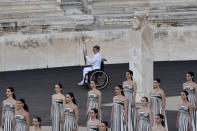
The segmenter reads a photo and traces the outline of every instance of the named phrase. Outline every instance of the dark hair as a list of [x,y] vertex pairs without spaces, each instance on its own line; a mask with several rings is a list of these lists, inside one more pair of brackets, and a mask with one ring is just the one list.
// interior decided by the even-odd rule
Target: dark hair
[[162,119],[161,123],[163,127],[165,127],[164,116],[161,114],[159,114],[155,115],[160,117],[160,119]]
[[[106,121],[102,121],[101,123],[105,124],[106,127],[108,127],[108,122]],[[105,130],[108,131],[108,128]]]
[[16,100],[15,91],[13,87],[9,87],[6,89],[8,89],[13,93],[12,97],[14,97],[12,98]]
[[[133,76],[133,71],[129,70],[127,72],[131,75]],[[131,79],[132,80],[133,80],[132,76]]]
[[98,120],[98,109],[94,108],[90,109],[95,112],[93,113],[96,113],[96,117]]
[[149,101],[147,97],[141,97],[146,100],[147,103]]
[[186,94],[185,95],[187,96],[187,101],[189,101],[188,98],[189,93],[185,90],[181,91]]
[[22,98],[17,101],[19,101],[23,103],[24,104],[24,108],[23,106],[24,110],[27,110],[25,111],[29,112],[29,109],[24,99]]
[[[62,84],[58,83],[54,85],[58,85],[61,89],[63,88]],[[61,92],[62,94],[62,91]]]
[[119,87],[117,88],[121,89],[121,93],[124,97],[125,96],[122,85],[118,85],[115,87]]
[[40,124],[39,126],[41,129],[41,118],[39,117],[34,117],[32,118],[37,119]]
[[159,83],[162,81],[158,78],[155,78],[154,81],[157,81]]
[[100,46],[96,45],[92,47],[96,49],[99,51],[100,51]]
[[193,76],[192,81],[194,81],[194,73],[192,72],[187,72],[187,74],[189,74],[192,78]]
[[97,80],[93,79],[91,79],[90,82],[93,81],[94,81],[95,84],[97,84]]
[[72,99],[73,97],[72,102],[77,105],[74,95],[72,92],[67,92],[69,93],[65,93],[68,94]]

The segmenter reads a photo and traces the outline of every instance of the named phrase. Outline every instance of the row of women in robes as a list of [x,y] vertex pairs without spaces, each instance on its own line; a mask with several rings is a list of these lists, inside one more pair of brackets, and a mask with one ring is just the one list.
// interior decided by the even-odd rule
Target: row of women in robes
[[[147,113],[143,113],[137,112],[135,104],[135,100],[137,87],[136,83],[132,79],[133,75],[133,71],[126,71],[126,79],[121,86],[116,86],[115,89],[116,96],[113,98],[113,102],[111,120],[111,127],[112,131],[134,131],[140,129],[139,131],[146,131],[150,130],[148,129],[140,127],[145,125],[144,124],[140,125],[137,121],[141,119],[145,120],[150,121],[150,118]],[[73,99],[73,97],[68,98],[64,96],[61,92],[62,88],[61,84],[56,84],[55,87],[56,94],[52,95],[51,117],[52,123],[52,131],[73,131],[77,129],[77,125],[78,115],[77,105],[73,102],[67,103],[66,99]],[[177,123],[177,128],[181,131],[187,131],[189,127],[188,125],[191,125],[191,130],[194,131],[196,130],[197,121],[196,112],[196,105],[197,88],[196,84],[193,80],[194,75],[193,72],[188,72],[186,75],[187,82],[184,83],[182,89],[188,93],[187,97],[188,101],[191,105],[192,108],[189,107],[189,105],[181,105],[179,111],[179,119]],[[151,94],[150,105],[149,107],[152,113],[153,123],[149,126],[155,125],[155,119],[157,114],[164,114],[165,129],[168,130],[167,119],[165,113],[165,106],[166,104],[164,91],[160,87],[160,79],[155,79],[153,84],[154,88]],[[9,102],[9,98],[3,102],[3,109],[2,116],[1,125],[5,131],[13,131],[13,124],[14,118],[20,119],[14,114],[16,106],[14,102]],[[100,91],[96,89],[96,81],[91,81],[90,85],[92,89],[88,92],[87,109],[87,116],[89,116],[89,111],[93,108],[98,109],[99,119],[101,119],[101,105],[102,95]],[[20,123],[23,123],[23,126],[26,122],[25,117],[19,117],[22,119],[18,121],[20,127]],[[23,128],[22,128],[14,131],[27,131]],[[15,93],[11,89],[10,92]],[[150,124],[150,122],[144,122]],[[90,119],[90,117],[87,118]]]

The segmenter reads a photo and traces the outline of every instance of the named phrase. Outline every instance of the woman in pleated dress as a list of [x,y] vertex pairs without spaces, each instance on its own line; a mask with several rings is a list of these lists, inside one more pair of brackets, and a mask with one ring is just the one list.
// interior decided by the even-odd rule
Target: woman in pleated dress
[[63,131],[77,131],[78,125],[78,116],[79,118],[78,111],[78,106],[77,106],[75,98],[73,93],[69,92],[71,93],[67,93],[66,96],[66,104],[64,106],[62,114],[65,114],[63,115],[62,116],[62,121],[64,124],[63,123],[64,127],[63,125]]
[[179,131],[196,131],[196,130],[192,128],[194,123],[193,124],[192,117],[192,106],[188,101],[188,92],[186,91],[182,91],[181,93],[181,97],[182,101],[179,105],[179,111],[177,116],[177,120],[176,127],[178,130]]
[[193,116],[194,126],[193,128],[197,129],[197,99],[196,101],[197,95],[197,85],[194,81],[194,74],[193,72],[189,72],[186,74],[186,78],[187,82],[183,83],[183,90],[186,90],[187,91],[189,95],[188,94],[188,99],[193,108],[193,114],[192,112]]
[[153,119],[152,112],[149,108],[148,105],[148,98],[146,97],[142,97],[141,102],[141,107],[142,108],[138,109],[137,114],[138,114],[137,119],[137,127],[136,131],[150,131],[153,123]]
[[62,93],[62,85],[60,84],[55,84],[55,90],[56,94],[52,95],[52,99],[51,112],[51,117],[50,117],[52,120],[52,131],[61,131],[62,129],[61,121],[62,115],[63,105],[64,107],[65,101],[65,97]]
[[160,87],[160,79],[154,79],[154,80],[153,84],[154,88],[151,92],[151,96],[150,107],[152,111],[153,115],[153,126],[157,125],[156,124],[156,119],[155,119],[157,114],[161,114],[164,115],[164,119],[166,131],[168,131],[168,128],[166,115],[165,111],[166,103],[166,98],[165,93]]
[[111,117],[111,130],[114,131],[128,131],[126,130],[127,116],[128,102],[126,98],[125,97],[123,90],[123,87],[121,85],[117,85],[115,88],[116,97],[115,95],[113,98],[113,103]]
[[94,108],[92,109],[91,109],[89,113],[90,113],[90,119],[87,123],[87,127],[88,131],[99,131],[100,120],[99,122],[98,117],[98,110]]
[[88,92],[87,105],[87,109],[88,121],[90,118],[90,113],[89,113],[92,108],[94,108],[98,110],[98,114],[100,121],[101,119],[101,106],[102,96],[101,92],[97,89],[96,88],[96,84],[97,84],[95,80],[91,80],[90,83],[91,90]]
[[3,101],[2,116],[1,122],[1,126],[3,129],[3,131],[13,131],[14,129],[14,122],[15,112],[17,107],[17,103],[14,91],[14,88],[12,87],[10,87],[6,89],[6,91],[7,99]]
[[152,131],[166,131],[165,127],[164,116],[161,114],[157,114],[156,117],[156,126],[152,127]]
[[14,123],[15,127],[15,131],[29,131],[30,123],[30,118],[28,110],[28,107],[24,99],[19,99],[17,102],[17,110],[15,116],[15,125]]
[[135,131],[136,129],[136,120],[137,116],[136,112],[137,112],[135,104],[136,92],[137,89],[136,82],[134,82],[132,76],[133,78],[133,72],[130,70],[126,72],[126,81],[123,82],[123,89],[125,96],[128,101],[128,109],[127,124],[126,129],[127,127],[127,131]]

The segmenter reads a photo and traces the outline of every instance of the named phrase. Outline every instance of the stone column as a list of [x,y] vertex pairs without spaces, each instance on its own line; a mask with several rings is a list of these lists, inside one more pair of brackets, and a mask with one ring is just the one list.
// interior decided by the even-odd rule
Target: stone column
[[141,98],[141,97],[145,96],[149,97],[150,91],[152,90],[153,84],[153,56],[152,51],[153,45],[152,41],[153,37],[153,33],[152,29],[147,23],[147,16],[145,12],[136,12],[134,15],[133,24],[133,28],[131,32],[131,41],[129,47],[129,66],[130,70],[132,70],[134,74],[134,81],[136,81],[137,85],[137,91],[136,102],[140,102]]

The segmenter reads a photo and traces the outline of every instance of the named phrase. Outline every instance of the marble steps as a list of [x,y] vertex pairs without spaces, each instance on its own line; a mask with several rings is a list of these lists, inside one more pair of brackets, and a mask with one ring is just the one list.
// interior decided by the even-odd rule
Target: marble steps
[[37,1],[33,2],[0,2],[0,11],[19,11],[34,10],[42,10],[57,9],[58,6],[59,8],[59,4],[57,2],[53,1]]

